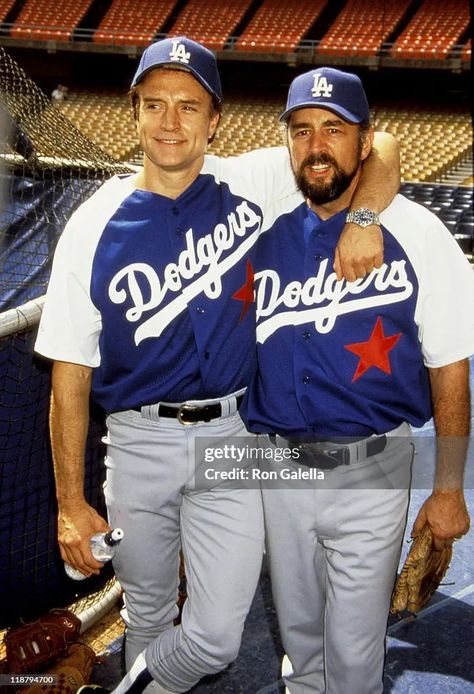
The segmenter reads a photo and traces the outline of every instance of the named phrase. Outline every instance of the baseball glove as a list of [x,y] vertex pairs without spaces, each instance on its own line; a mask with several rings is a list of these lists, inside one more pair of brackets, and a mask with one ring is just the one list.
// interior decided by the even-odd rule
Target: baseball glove
[[426,524],[420,533],[415,537],[401,572],[396,583],[391,602],[391,614],[399,614],[405,610],[416,614],[427,604],[436,591],[448,568],[452,557],[452,545],[448,545],[439,552],[433,547],[433,537],[430,527]]
[[[78,688],[85,684],[89,683],[94,664],[101,661],[90,647],[81,643],[70,644],[65,657],[58,662],[45,673],[45,681],[26,688],[21,688],[20,694],[75,694]],[[54,675],[54,681],[50,684],[46,682],[47,675]]]
[[9,672],[14,674],[35,673],[41,673],[48,667],[65,655],[68,645],[76,640],[80,633],[81,622],[77,616],[68,610],[55,609],[33,622],[27,623],[9,630],[5,636],[6,655]]

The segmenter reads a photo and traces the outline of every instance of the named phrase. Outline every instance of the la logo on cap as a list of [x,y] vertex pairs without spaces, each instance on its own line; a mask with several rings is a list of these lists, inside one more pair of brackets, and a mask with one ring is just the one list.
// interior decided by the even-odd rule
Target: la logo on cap
[[324,75],[316,74],[314,77],[314,83],[311,92],[313,97],[321,97],[321,96],[329,98],[331,96],[333,88],[333,84],[328,83],[327,79]]
[[186,46],[178,40],[174,40],[172,43],[172,48],[169,54],[170,60],[176,61],[187,64],[190,62],[191,53],[186,51]]

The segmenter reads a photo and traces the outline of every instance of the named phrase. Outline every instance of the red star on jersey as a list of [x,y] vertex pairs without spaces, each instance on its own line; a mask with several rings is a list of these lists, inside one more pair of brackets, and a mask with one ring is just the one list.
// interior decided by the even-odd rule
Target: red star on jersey
[[345,345],[345,349],[350,351],[357,355],[360,359],[353,377],[352,382],[356,380],[366,372],[371,367],[375,367],[388,374],[391,374],[391,367],[388,354],[398,341],[402,334],[400,333],[390,336],[384,336],[382,321],[379,315],[377,319],[375,326],[369,338],[366,342],[362,342]]
[[250,259],[247,259],[246,272],[246,280],[245,284],[232,295],[233,299],[244,302],[243,304],[239,320],[241,323],[250,306],[254,301],[254,271]]

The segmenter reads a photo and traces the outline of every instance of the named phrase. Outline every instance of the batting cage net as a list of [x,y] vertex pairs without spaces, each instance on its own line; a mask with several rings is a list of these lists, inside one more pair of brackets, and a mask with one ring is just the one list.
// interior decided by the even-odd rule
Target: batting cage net
[[[48,420],[50,364],[34,356],[33,349],[43,296],[46,290],[56,242],[71,213],[109,176],[130,171],[124,164],[115,160],[88,139],[56,109],[45,95],[4,50],[0,50],[0,395],[0,629],[37,616],[54,607],[62,607],[78,600],[82,611],[90,608],[111,579],[111,568],[104,569],[99,576],[78,583],[66,577],[56,541],[56,512],[53,472],[49,443]],[[86,494],[90,503],[104,514],[101,490],[103,478],[103,450],[101,441],[104,431],[104,413],[93,409],[86,458]]]

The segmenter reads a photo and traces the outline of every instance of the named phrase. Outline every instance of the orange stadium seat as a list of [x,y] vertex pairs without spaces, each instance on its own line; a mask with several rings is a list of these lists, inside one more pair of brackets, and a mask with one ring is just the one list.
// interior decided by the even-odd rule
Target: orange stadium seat
[[223,49],[227,40],[243,17],[250,4],[250,0],[227,0],[224,7],[213,0],[189,0],[180,13],[167,35],[172,36],[185,35],[213,49]]
[[138,3],[134,0],[114,0],[99,25],[93,37],[94,43],[113,44],[147,45],[152,42],[154,35],[158,32],[169,17],[176,4],[176,0],[149,0],[145,3]]
[[327,4],[327,0],[315,0],[310,3],[305,0],[295,0],[291,4],[285,0],[265,0],[237,41],[236,50],[241,51],[257,51],[294,52],[301,40],[311,27]]
[[382,44],[395,29],[404,15],[412,0],[401,0],[396,3],[389,3],[371,0],[350,0],[337,17],[330,29],[322,39],[317,49],[317,53],[322,55],[357,56],[376,55],[379,51]]
[[461,59],[464,61],[469,61],[471,60],[472,52],[472,41],[470,37],[467,42],[464,46],[461,53]]
[[448,56],[468,27],[470,22],[468,0],[425,0],[422,4],[408,25],[396,41],[391,50],[392,57],[409,58],[444,59]]
[[92,0],[58,0],[53,4],[48,0],[26,0],[10,32],[11,36],[17,38],[27,38],[50,39],[62,41],[67,41],[71,39],[73,31],[91,5]]
[[9,12],[12,8],[15,3],[15,0],[0,0],[0,21],[3,22]]

